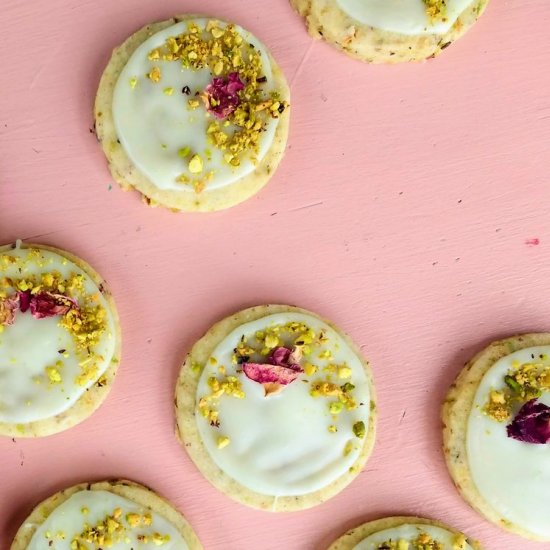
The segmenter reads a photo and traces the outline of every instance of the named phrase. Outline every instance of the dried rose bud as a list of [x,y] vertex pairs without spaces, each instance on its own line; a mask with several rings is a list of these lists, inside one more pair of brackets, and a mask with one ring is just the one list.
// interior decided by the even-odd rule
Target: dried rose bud
[[303,371],[299,364],[291,363],[293,350],[283,347],[277,347],[272,351],[265,364],[253,363],[242,363],[243,371],[248,378],[264,385],[266,396],[272,393],[276,393],[282,389],[282,386],[286,386],[295,380]]
[[275,365],[288,367],[301,372],[303,372],[299,364],[301,357],[301,351],[298,347],[291,350],[285,347],[278,347],[273,349],[268,359],[268,363]]
[[267,362],[273,365],[288,366],[289,360],[291,354],[291,350],[285,347],[277,347],[272,350],[269,356]]
[[32,316],[38,319],[60,315],[64,315],[72,309],[77,307],[77,304],[75,300],[64,295],[48,292],[42,292],[31,296],[30,303],[30,309]]
[[235,111],[240,103],[238,92],[244,88],[244,84],[241,80],[237,72],[233,72],[224,77],[215,77],[209,85],[205,88],[204,97],[207,109],[217,118],[221,119],[225,118]]
[[15,319],[15,313],[19,305],[19,295],[15,295],[0,300],[0,325],[12,325]]
[[544,404],[539,402],[535,398],[524,404],[512,422],[507,427],[507,431],[508,437],[527,443],[538,444],[544,444],[550,441],[550,408]]

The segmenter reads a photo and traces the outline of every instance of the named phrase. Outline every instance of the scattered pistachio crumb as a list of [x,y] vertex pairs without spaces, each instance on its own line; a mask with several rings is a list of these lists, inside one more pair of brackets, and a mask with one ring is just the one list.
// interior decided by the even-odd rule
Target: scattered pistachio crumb
[[217,445],[218,449],[222,449],[226,447],[230,444],[230,438],[225,436],[220,436],[217,441]]
[[196,155],[193,155],[189,162],[189,163],[188,167],[190,172],[194,174],[200,173],[203,171],[203,167],[204,167],[202,158],[198,154],[194,154]]
[[359,421],[353,424],[353,432],[356,437],[360,438],[364,438],[366,433],[366,430],[365,425],[363,421]]
[[182,148],[178,151],[178,155],[182,158],[183,158],[187,157],[190,153],[190,147],[186,146],[187,147]]
[[156,83],[160,82],[161,78],[161,72],[160,68],[155,66],[151,70],[147,75],[147,76],[152,82]]

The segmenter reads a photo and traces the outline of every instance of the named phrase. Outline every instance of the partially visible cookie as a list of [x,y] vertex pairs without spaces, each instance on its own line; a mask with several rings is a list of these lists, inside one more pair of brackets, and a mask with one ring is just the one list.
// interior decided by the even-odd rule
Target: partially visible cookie
[[59,550],[83,550],[115,547],[121,550],[130,550],[140,548],[161,548],[165,550],[201,550],[202,546],[192,529],[180,513],[167,501],[150,489],[130,481],[122,480],[79,484],[59,492],[38,505],[20,527],[11,546],[11,550],[42,550],[48,548]]
[[479,543],[460,532],[437,521],[415,517],[389,517],[363,524],[348,531],[331,545],[328,550],[479,550],[483,550]]
[[438,55],[466,32],[478,20],[489,0],[293,0],[289,0],[297,12],[304,17],[310,34],[316,38],[323,38],[349,55],[367,62],[376,63],[395,63],[424,60]]
[[376,401],[370,368],[360,351],[340,329],[313,313],[295,307],[282,305],[263,305],[241,311],[217,323],[194,345],[181,370],[176,390],[177,434],[196,466],[211,483],[228,496],[250,506],[272,511],[287,511],[308,508],[324,502],[339,492],[358,475],[371,453],[375,435]]
[[550,396],[550,333],[537,333],[517,336],[494,342],[475,356],[464,368],[449,391],[442,412],[445,457],[449,471],[457,488],[468,503],[487,519],[507,530],[529,539],[550,540]]
[[282,72],[264,45],[249,32],[234,24],[201,16],[185,15],[145,26],[116,48],[102,76],[95,104],[96,133],[108,160],[112,176],[125,189],[134,188],[143,195],[146,203],[186,211],[212,211],[231,207],[249,198],[260,190],[275,172],[285,150],[289,121],[289,89]]
[[84,261],[70,253],[48,246],[18,242],[0,247],[0,435],[12,437],[40,437],[63,431],[84,420],[96,410],[110,391],[120,359],[120,329],[115,305],[104,279]]

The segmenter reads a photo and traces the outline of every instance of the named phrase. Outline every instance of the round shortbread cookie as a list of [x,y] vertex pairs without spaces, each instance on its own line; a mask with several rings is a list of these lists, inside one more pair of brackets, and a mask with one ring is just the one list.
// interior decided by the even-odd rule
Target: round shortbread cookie
[[95,548],[110,547],[114,544],[118,548],[130,550],[139,547],[159,547],[165,550],[201,550],[202,546],[192,529],[180,513],[166,500],[147,487],[125,480],[78,484],[55,494],[38,505],[20,527],[11,546],[11,550],[38,550],[51,547],[57,550],[68,550],[88,548],[90,543]]
[[121,338],[117,311],[112,297],[102,277],[85,262],[73,254],[48,246],[18,242],[0,247],[0,435],[12,437],[38,437],[50,435],[67,429],[83,421],[99,407],[110,391],[120,359]]
[[423,518],[403,516],[405,517],[389,517],[365,523],[348,531],[333,543],[328,550],[415,550],[430,548],[429,542],[439,542],[442,546],[432,546],[440,550],[483,550],[478,542],[469,538],[464,534],[437,521]]
[[550,512],[550,446],[547,442],[550,438],[550,348],[550,333],[535,333],[512,337],[492,343],[467,363],[451,387],[442,409],[444,452],[450,474],[457,488],[467,502],[483,516],[500,527],[526,538],[537,540],[550,540],[550,524],[547,517]]
[[215,211],[233,206],[255,195],[273,175],[284,153],[289,127],[289,89],[282,72],[264,45],[248,31],[227,22],[202,16],[184,15],[145,26],[115,49],[101,79],[95,103],[96,133],[108,160],[112,176],[125,189],[134,188],[142,194],[147,204],[165,206],[178,211]]
[[337,327],[313,313],[287,305],[263,305],[241,311],[217,323],[194,345],[183,366],[177,383],[176,402],[177,435],[197,467],[212,484],[228,496],[249,506],[272,511],[292,511],[314,506],[327,500],[345,488],[360,472],[371,453],[375,439],[376,401],[370,367],[355,344]]
[[352,57],[371,63],[395,63],[424,60],[438,55],[466,32],[482,14],[489,0],[289,0],[295,10],[304,17],[309,33],[316,38],[323,38]]

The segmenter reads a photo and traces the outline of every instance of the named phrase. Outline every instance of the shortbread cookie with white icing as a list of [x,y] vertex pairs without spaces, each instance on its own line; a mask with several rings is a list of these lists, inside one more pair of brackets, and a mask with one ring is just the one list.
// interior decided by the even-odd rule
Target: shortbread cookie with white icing
[[290,0],[291,4],[305,19],[310,34],[316,38],[323,38],[349,55],[370,63],[394,63],[424,60],[438,55],[466,32],[482,14],[489,0]]
[[200,16],[183,16],[145,26],[115,49],[101,79],[95,105],[96,133],[107,157],[112,175],[123,188],[134,188],[143,194],[145,202],[153,206],[159,204],[175,210],[194,211],[213,211],[230,207],[249,198],[260,190],[275,172],[285,150],[289,121],[289,89],[283,74],[264,45],[250,33],[237,25]]
[[332,544],[328,550],[483,550],[479,543],[460,532],[437,521],[415,517],[389,517],[363,524],[350,530]]
[[455,484],[467,502],[486,518],[503,528],[526,538],[537,540],[550,540],[550,390],[550,333],[536,333],[513,337],[492,343],[467,363],[448,393],[442,412],[444,427],[444,450],[448,467]]
[[165,550],[201,550],[202,546],[189,524],[171,504],[148,488],[130,481],[106,481],[94,483],[83,483],[61,491],[39,504],[22,524],[11,546],[11,550],[105,550],[109,548],[120,550],[144,550],[158,548]]
[[376,401],[370,368],[358,349],[345,334],[331,323],[310,312],[295,307],[280,305],[263,305],[244,310],[217,323],[194,345],[182,368],[176,388],[177,434],[197,467],[214,486],[232,498],[253,507],[274,511],[297,510],[317,505],[338,493],[360,473],[372,450],[375,435]]
[[102,278],[86,263],[74,255],[45,245],[23,244],[19,241],[15,244],[0,247],[0,435],[15,437],[34,437],[45,436],[65,430],[84,420],[96,410],[110,391],[120,357],[120,338],[118,317],[114,302]]

